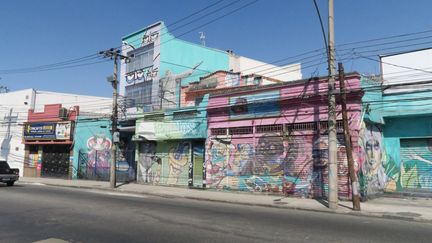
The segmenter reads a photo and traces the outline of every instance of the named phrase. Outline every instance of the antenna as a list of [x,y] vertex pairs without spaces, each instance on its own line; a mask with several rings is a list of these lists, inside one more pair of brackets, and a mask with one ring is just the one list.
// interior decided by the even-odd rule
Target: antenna
[[206,46],[205,41],[205,37],[204,32],[199,32],[200,36],[201,45],[204,46]]

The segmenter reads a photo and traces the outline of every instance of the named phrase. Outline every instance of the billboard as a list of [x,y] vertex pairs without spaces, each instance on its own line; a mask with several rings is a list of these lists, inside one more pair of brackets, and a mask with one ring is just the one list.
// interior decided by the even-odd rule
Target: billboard
[[66,122],[51,122],[29,123],[25,124],[24,131],[24,139],[29,140],[71,140],[71,128],[72,126],[70,121]]

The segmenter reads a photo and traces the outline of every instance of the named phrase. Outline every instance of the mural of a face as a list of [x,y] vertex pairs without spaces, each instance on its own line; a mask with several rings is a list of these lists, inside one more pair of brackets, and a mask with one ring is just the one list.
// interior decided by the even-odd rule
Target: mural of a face
[[156,149],[156,143],[151,141],[147,141],[139,144],[139,148],[138,149],[139,153],[138,162],[139,170],[138,179],[143,182],[149,182],[149,178],[151,178],[151,174],[150,169],[155,162],[154,157],[155,159]]
[[109,161],[111,157],[110,154],[111,144],[112,146],[111,140],[106,137],[106,136],[102,134],[98,134],[91,137],[87,140],[88,156],[88,167],[94,167],[105,168],[109,167],[110,161]]
[[364,168],[367,175],[373,174],[377,173],[376,172],[382,164],[381,142],[381,138],[380,138],[377,133],[376,135],[373,130],[369,130],[371,131],[367,131],[367,134],[364,147],[366,156],[365,161]]
[[262,174],[262,173],[267,174],[276,174],[283,171],[280,167],[284,160],[283,156],[284,152],[284,146],[282,137],[271,134],[265,134],[259,138],[258,143],[256,146],[256,152],[255,172]]

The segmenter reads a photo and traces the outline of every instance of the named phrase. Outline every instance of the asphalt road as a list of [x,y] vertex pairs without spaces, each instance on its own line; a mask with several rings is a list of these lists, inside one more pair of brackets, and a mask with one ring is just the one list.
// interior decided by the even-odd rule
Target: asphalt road
[[65,188],[37,185],[19,185],[12,187],[0,186],[0,242],[32,242],[50,239],[59,239],[69,242],[236,242],[393,242],[432,242],[432,224],[394,220],[282,209],[236,205],[210,202],[129,194],[113,193],[105,191]]

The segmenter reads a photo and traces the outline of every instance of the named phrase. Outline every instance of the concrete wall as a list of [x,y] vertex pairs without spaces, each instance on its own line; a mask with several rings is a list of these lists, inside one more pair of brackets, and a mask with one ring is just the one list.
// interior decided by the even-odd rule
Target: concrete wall
[[68,109],[74,106],[80,106],[80,111],[94,113],[98,113],[101,115],[111,114],[112,99],[108,98],[91,96],[86,96],[62,93],[43,91],[37,91],[32,88],[23,90],[0,94],[0,116],[2,120],[0,128],[0,141],[2,142],[0,158],[8,160],[11,166],[20,169],[21,177],[24,169],[25,153],[25,147],[22,141],[23,137],[23,124],[27,122],[29,109],[34,109],[35,112],[43,112],[45,104],[59,104]]
[[301,69],[301,65],[300,63],[283,66],[277,66],[256,60],[249,58],[235,55],[231,53],[230,58],[230,69],[235,72],[240,72],[245,75],[250,74],[256,74],[277,79],[284,81],[291,81],[298,80],[302,79]]
[[0,127],[0,136],[1,146],[0,159],[8,161],[11,167],[20,169],[20,176],[24,175],[23,174],[25,151],[25,147],[22,143],[23,125],[27,120],[28,110],[33,107],[34,89],[27,89],[24,90],[0,94],[0,116],[1,120]]
[[381,71],[384,85],[405,84],[402,86],[396,86],[385,89],[383,93],[390,94],[388,93],[409,92],[423,90],[432,90],[432,84],[421,84],[415,85],[415,83],[432,80],[432,74],[430,73],[432,70],[432,49],[430,48],[426,49],[408,52],[385,56],[381,56]]
[[61,104],[62,107],[69,108],[75,106],[80,106],[80,112],[86,112],[102,114],[112,114],[112,98],[106,97],[88,96],[73,94],[52,92],[46,91],[41,91],[37,90],[36,93],[34,109],[35,109],[35,112],[40,112],[44,110],[44,105],[49,104]]

